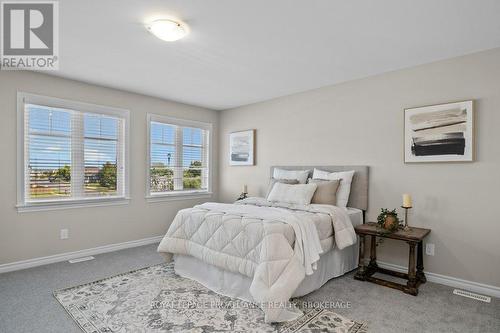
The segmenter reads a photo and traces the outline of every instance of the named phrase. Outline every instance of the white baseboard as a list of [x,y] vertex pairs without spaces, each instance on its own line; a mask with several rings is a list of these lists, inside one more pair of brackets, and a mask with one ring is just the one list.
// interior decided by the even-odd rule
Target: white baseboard
[[[137,240],[101,246],[88,249],[42,257],[4,264],[0,264],[0,273],[2,273],[24,269],[73,259],[82,257],[89,256],[131,248],[160,242],[163,236],[153,237]],[[425,272],[428,281],[452,287],[466,290],[494,297],[500,298],[500,287],[493,286],[430,272]],[[390,269],[401,272],[407,272],[407,267],[383,262],[378,262],[379,267]]]
[[161,241],[163,236],[157,236],[148,238],[125,242],[107,245],[71,252],[64,253],[43,257],[14,262],[0,265],[0,273],[3,273],[13,271],[20,270],[43,265],[69,260],[81,257],[90,256],[130,248],[156,243]]
[[[493,286],[470,281],[448,276],[425,271],[425,274],[428,281],[452,287],[470,291],[477,293],[495,297],[500,298],[500,287]],[[397,271],[402,272],[406,272],[408,271],[407,267],[402,266],[388,263],[384,262],[376,262],[380,267]]]

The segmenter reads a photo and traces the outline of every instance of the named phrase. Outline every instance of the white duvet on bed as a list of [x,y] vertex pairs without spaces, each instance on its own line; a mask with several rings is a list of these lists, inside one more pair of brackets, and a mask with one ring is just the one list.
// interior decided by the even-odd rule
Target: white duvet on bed
[[326,250],[320,240],[322,235],[318,233],[317,221],[326,221],[332,228],[335,241],[329,243],[330,248],[335,245],[341,249],[356,243],[356,235],[345,209],[327,205],[285,205],[277,203],[271,203],[261,198],[250,198],[235,204],[208,203],[179,211],[157,250],[171,260],[173,254],[190,255],[204,262],[221,268],[225,270],[246,275],[252,279],[250,294],[261,306],[265,314],[266,322],[293,320],[302,313],[285,305],[306,274],[312,274],[321,253]]

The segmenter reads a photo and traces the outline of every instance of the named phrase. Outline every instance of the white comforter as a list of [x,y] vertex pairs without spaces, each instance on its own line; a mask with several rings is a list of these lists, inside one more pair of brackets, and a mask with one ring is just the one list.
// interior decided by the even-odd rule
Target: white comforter
[[[158,252],[163,253],[169,262],[174,254],[191,255],[205,262],[226,270],[246,275],[252,279],[250,293],[265,313],[265,322],[272,322],[292,320],[300,316],[301,312],[291,307],[288,301],[293,293],[305,276],[313,273],[320,255],[335,246],[342,249],[355,243],[356,237],[353,227],[345,209],[329,205],[290,205],[269,202],[262,198],[250,198],[234,204],[207,203],[179,211],[158,248]],[[315,222],[320,218],[325,221],[325,216],[331,223],[335,242],[329,242],[329,249],[323,247]]]

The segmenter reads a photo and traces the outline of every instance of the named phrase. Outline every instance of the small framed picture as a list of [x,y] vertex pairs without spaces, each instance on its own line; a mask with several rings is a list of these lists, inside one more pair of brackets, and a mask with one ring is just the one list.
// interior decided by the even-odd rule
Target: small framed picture
[[230,149],[229,150],[230,166],[250,166],[255,165],[254,152],[255,154],[255,130],[244,130],[246,131],[241,131],[230,133],[229,142]]
[[431,162],[472,162],[474,159],[474,125],[473,100],[466,101],[404,109],[404,159],[405,163]]

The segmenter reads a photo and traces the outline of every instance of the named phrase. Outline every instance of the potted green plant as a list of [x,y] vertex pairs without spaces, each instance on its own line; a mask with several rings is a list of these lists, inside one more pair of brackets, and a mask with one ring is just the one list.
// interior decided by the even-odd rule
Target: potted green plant
[[377,218],[377,223],[380,227],[389,232],[393,232],[397,230],[398,230],[399,226],[402,221],[400,220],[399,219],[397,214],[396,209],[390,210],[382,207],[381,212]]

